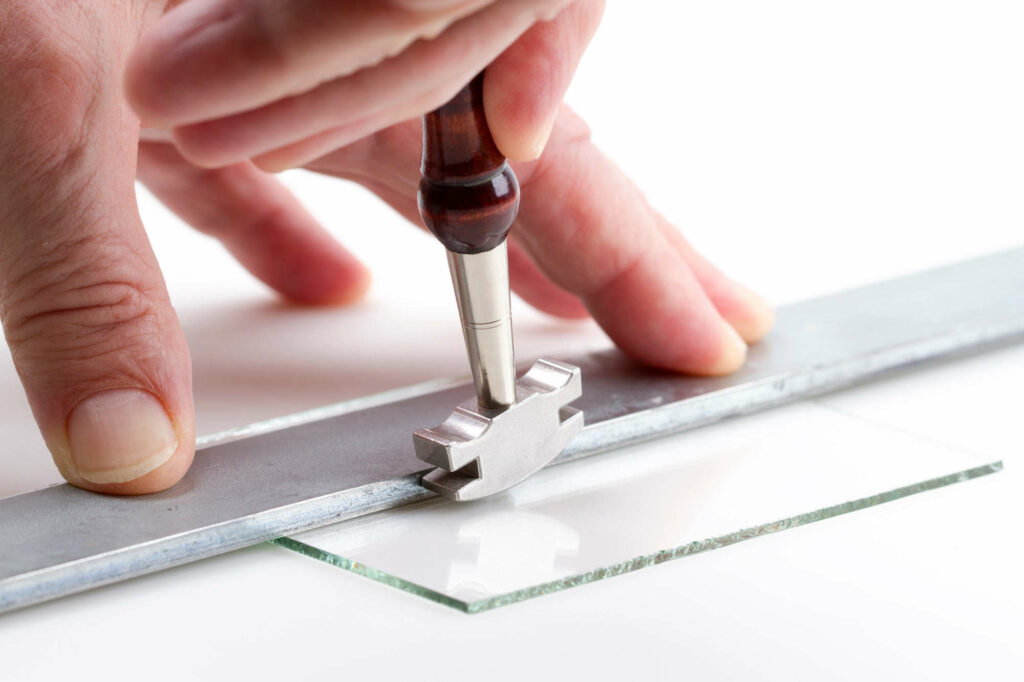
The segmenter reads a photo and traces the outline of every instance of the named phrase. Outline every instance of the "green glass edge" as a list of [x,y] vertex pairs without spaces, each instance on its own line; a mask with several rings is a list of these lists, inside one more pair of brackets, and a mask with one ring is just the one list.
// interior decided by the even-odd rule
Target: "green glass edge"
[[635,571],[652,566],[727,546],[740,542],[821,521],[896,500],[1002,471],[1004,463],[1000,460],[973,468],[901,487],[884,492],[736,531],[717,537],[696,541],[670,549],[662,550],[580,574],[471,602],[462,601],[417,584],[287,537],[277,538],[272,543],[375,581],[430,600],[466,613],[478,613]]
[[430,600],[463,612],[469,612],[469,604],[426,587],[348,559],[319,549],[315,547],[288,537],[282,537],[269,541],[272,543],[375,581]]

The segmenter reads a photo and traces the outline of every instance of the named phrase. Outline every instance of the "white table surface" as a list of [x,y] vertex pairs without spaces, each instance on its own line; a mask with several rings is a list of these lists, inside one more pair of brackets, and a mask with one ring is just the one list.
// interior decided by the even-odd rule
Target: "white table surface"
[[[1024,672],[1024,558],[1019,543],[1024,497],[1021,427],[1024,348],[1009,348],[924,369],[830,396],[827,402],[848,412],[1006,460],[1004,473],[484,614],[467,616],[275,547],[261,546],[0,616],[0,679],[324,679],[325,673],[339,677],[497,679],[552,678],[837,679],[1020,679]],[[568,99],[591,122],[596,142],[638,180],[650,199],[718,264],[780,304],[1024,243],[1023,10],[1014,2],[755,3],[751,2],[611,7]],[[376,282],[367,300],[343,310],[294,309],[281,305],[208,239],[191,232],[140,191],[143,213],[192,348],[200,434],[424,380],[465,373],[465,361],[440,248],[356,187],[295,171],[285,179],[328,226],[375,270]],[[8,357],[0,353],[0,497],[60,481],[38,435]],[[607,344],[592,323],[565,323],[533,312],[516,300],[517,342],[521,358]]]

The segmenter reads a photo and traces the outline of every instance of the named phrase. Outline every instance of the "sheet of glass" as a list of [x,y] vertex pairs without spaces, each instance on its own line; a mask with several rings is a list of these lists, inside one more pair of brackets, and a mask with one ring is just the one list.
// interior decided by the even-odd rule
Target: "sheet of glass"
[[512,490],[483,501],[457,504],[436,499],[383,512],[274,541],[283,547],[466,612],[482,611],[803,525],[999,471],[1002,464],[901,431],[855,418],[814,403],[801,403],[544,470]]

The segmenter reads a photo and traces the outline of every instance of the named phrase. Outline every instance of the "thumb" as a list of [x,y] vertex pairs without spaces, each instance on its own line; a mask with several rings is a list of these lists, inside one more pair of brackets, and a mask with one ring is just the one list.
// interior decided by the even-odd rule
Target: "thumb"
[[496,144],[503,154],[513,161],[532,161],[540,156],[552,129],[563,98],[581,57],[598,26],[604,7],[604,0],[577,0],[549,21],[535,24],[488,66],[485,74],[484,101],[487,121]]
[[181,479],[191,463],[195,443],[190,363],[186,344],[137,212],[134,189],[137,123],[115,92],[100,80],[105,68],[90,69],[88,60],[68,58],[42,34],[29,54],[0,63],[0,229],[0,318],[19,374],[44,439],[62,475],[75,486],[106,493],[139,494],[165,489]]

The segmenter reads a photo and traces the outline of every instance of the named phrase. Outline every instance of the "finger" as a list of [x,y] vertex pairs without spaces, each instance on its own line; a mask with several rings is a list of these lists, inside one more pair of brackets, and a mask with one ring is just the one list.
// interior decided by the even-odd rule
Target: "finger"
[[715,375],[735,371],[745,360],[746,344],[720,315],[687,264],[658,227],[655,214],[632,183],[589,142],[589,130],[579,118],[564,108],[543,158],[521,169],[522,197],[519,238],[544,272],[557,284],[580,297],[594,317],[622,350],[648,364],[691,373]]
[[[388,3],[337,2],[333,0],[290,0],[282,3],[269,0],[191,0],[167,13],[140,41],[134,50],[126,72],[127,97],[146,124],[169,127],[243,111],[310,88],[323,81],[351,73],[401,51],[409,42],[437,31],[463,14],[458,8],[410,9]],[[467,3],[463,12],[472,12],[474,7]]]
[[246,162],[216,170],[200,169],[187,162],[170,144],[140,143],[138,177],[172,210],[197,229],[218,239],[255,276],[291,300],[311,304],[343,304],[359,299],[369,287],[369,271],[324,229],[315,220],[280,182]]
[[[415,92],[389,82],[378,90],[379,96],[387,95],[391,106],[357,119],[345,111],[354,105],[365,109],[367,97],[352,92],[352,78],[325,85],[311,93],[281,101],[252,112],[177,129],[174,134],[179,146],[208,166],[249,157],[263,170],[275,172],[310,162],[332,150],[440,106],[465,79],[465,69],[440,84],[446,75],[440,68],[428,69],[420,76],[415,72],[429,62],[416,54],[409,65],[396,61],[403,84],[419,88]],[[549,22],[538,22],[486,68],[485,106],[492,134],[502,151],[512,160],[532,160],[541,153],[564,94],[582,54],[599,23],[603,7],[602,0],[580,0]],[[474,16],[454,26],[439,39],[458,44],[488,22],[482,16]],[[507,37],[508,22],[490,22],[492,27],[504,29]],[[499,35],[488,40],[488,45],[501,44]]]
[[655,219],[659,228],[669,242],[683,258],[720,314],[740,335],[748,344],[757,342],[767,334],[773,326],[775,317],[773,307],[757,294],[727,277],[695,249],[690,244],[679,231],[660,214],[656,214]]
[[[189,160],[213,168],[282,149],[274,156],[292,159],[295,166],[361,137],[440,106],[530,26],[542,7],[546,11],[552,0],[503,0],[452,24],[435,40],[415,43],[396,56],[371,67],[268,103],[260,102],[241,112],[174,128],[175,142]],[[309,144],[317,139],[327,140],[321,144]],[[294,150],[286,149],[308,140]]]
[[508,258],[510,279],[517,294],[526,302],[539,310],[558,317],[569,319],[585,319],[591,316],[580,299],[554,284],[547,276],[543,274],[522,246],[515,240],[510,238],[508,246]]
[[581,57],[598,26],[604,7],[604,0],[577,0],[549,22],[538,22],[488,65],[485,76],[484,101],[487,119],[495,144],[512,161],[529,161],[539,157],[549,136],[564,96]]
[[[537,17],[558,8],[553,0],[504,0],[489,7],[490,0],[472,0],[448,4],[337,2],[333,0],[253,0],[194,0],[169,13],[135,50],[127,74],[127,92],[131,101],[146,123],[170,127],[216,118],[252,109],[311,89],[320,84],[390,61],[419,39],[433,38],[457,21],[486,7],[493,18],[521,26],[521,34]],[[448,43],[446,53],[479,50],[485,37],[471,35],[463,43]],[[423,40],[421,46],[437,41]]]
[[[186,343],[138,216],[134,195],[136,121],[103,75],[119,67],[117,36],[95,40],[99,54],[69,55],[52,23],[23,22],[16,16],[0,16],[0,44],[12,50],[0,62],[0,197],[0,316],[13,358],[41,432],[61,473],[71,484],[102,492],[134,495],[168,488],[181,478],[191,463],[195,443],[190,364]],[[101,35],[117,19],[67,6],[75,21],[86,22],[84,33]]]
[[[300,140],[253,156],[251,160],[258,167],[265,171],[274,173],[305,165],[328,153],[402,121],[409,120],[438,106],[437,102],[444,103],[446,95],[428,97],[412,100],[361,119],[336,126]],[[198,156],[205,164],[215,157],[207,157],[206,152],[211,146],[197,146],[176,132],[177,144],[186,151]],[[235,155],[245,156],[243,152]]]

